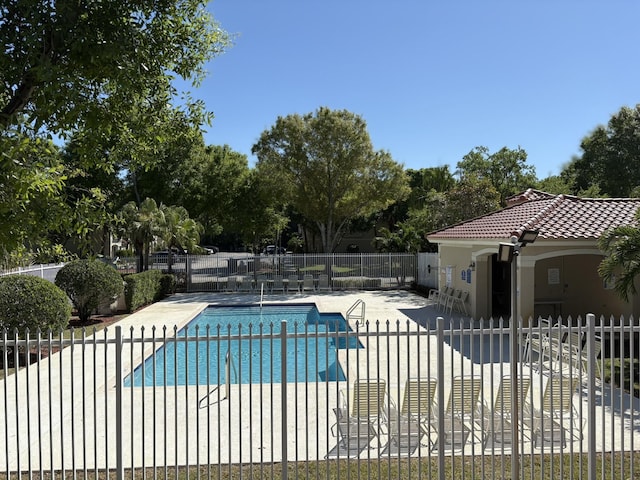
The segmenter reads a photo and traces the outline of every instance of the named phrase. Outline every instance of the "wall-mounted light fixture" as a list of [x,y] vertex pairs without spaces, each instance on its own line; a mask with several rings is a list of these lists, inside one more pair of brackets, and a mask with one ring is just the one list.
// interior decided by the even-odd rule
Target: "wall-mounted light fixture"
[[471,261],[471,262],[468,267],[471,271],[475,271],[476,265],[475,261]]

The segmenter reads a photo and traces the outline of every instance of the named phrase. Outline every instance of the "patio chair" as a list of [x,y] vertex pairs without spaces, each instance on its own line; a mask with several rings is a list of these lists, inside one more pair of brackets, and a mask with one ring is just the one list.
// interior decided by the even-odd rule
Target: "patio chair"
[[[531,417],[533,421],[532,429],[535,447],[538,448],[546,444],[561,444],[563,448],[566,444],[567,430],[565,426],[567,420],[574,420],[580,417],[573,407],[573,398],[580,383],[579,378],[575,376],[564,376],[557,374],[551,376],[546,383],[542,397],[540,408],[532,411]],[[571,424],[570,435],[579,432],[575,436],[577,440],[581,439],[581,431]]]
[[269,285],[268,279],[266,275],[258,275],[256,282],[256,290],[259,294],[264,288],[264,291],[268,291]]
[[299,294],[299,282],[298,275],[296,274],[291,274],[288,276],[287,289],[287,293],[290,293],[294,291]]
[[329,278],[328,274],[320,274],[318,278],[319,278],[318,283],[318,290],[321,291],[329,291],[331,290],[331,286],[329,284]]
[[240,286],[238,287],[238,291],[241,292],[247,293],[248,292],[252,292],[253,290],[252,280],[251,277],[246,276],[241,279]]
[[313,275],[309,274],[305,274],[303,277],[302,291],[310,290],[315,292],[315,288]]
[[399,410],[391,400],[390,405],[388,422],[389,426],[389,442],[382,453],[410,455],[421,445],[422,439],[426,434],[429,439],[429,446],[434,445],[431,441],[431,433],[436,433],[431,427],[435,412],[434,399],[438,380],[434,378],[411,378],[406,381],[401,405]]
[[469,291],[457,291],[459,296],[450,296],[447,301],[447,307],[451,315],[454,309],[459,312],[467,315],[466,303],[469,296]]
[[470,435],[478,434],[483,446],[485,437],[480,424],[481,418],[480,405],[479,401],[482,382],[480,378],[466,377],[454,377],[447,404],[443,414],[445,426],[444,432],[439,431],[437,419],[432,422],[432,428],[436,429],[438,440],[434,446],[438,446],[442,438],[445,448],[456,448],[463,449]]
[[[525,359],[528,363],[532,363],[535,370],[540,371],[548,370],[554,372],[556,368],[563,351],[563,342],[566,332],[562,330],[560,325],[549,326],[549,322],[544,321],[541,331],[536,328],[526,336],[525,343]],[[534,353],[536,356],[535,360],[533,357]]]
[[[512,423],[512,387],[511,383],[512,379],[510,376],[501,377],[496,396],[490,409],[485,412],[484,425],[484,430],[487,435],[488,439],[491,439],[492,444],[502,444],[511,443],[512,439],[511,435]],[[531,382],[531,378],[527,376],[522,376],[517,379],[518,389],[518,398],[522,400],[522,408],[518,411],[524,411],[524,407]]]
[[602,348],[602,343],[600,337],[596,336],[594,346],[593,352],[589,352],[588,346],[584,341],[584,336],[580,333],[572,332],[568,334],[563,346],[563,359],[567,366],[571,374],[580,374],[585,377],[589,375],[588,364],[591,355],[596,359],[596,364],[598,376],[601,380],[603,376],[602,362],[598,361]]
[[227,280],[226,291],[230,291],[235,292],[237,289],[237,280],[235,276],[228,276]]
[[445,287],[445,288],[440,294],[439,293],[437,298],[438,300],[437,307],[439,311],[442,306],[442,310],[446,310],[446,307],[451,296],[454,295],[454,289],[450,287]]
[[386,385],[385,381],[381,379],[356,380],[352,388],[350,402],[349,395],[340,391],[340,405],[334,411],[336,418],[336,422],[331,428],[332,434],[338,438],[338,445],[326,456],[339,456],[358,457],[361,452],[369,447],[374,439],[380,439],[381,426],[386,423],[385,413]]
[[280,291],[284,293],[285,289],[284,281],[282,275],[276,274],[275,276],[274,274],[273,282],[271,286],[271,292],[273,292]]

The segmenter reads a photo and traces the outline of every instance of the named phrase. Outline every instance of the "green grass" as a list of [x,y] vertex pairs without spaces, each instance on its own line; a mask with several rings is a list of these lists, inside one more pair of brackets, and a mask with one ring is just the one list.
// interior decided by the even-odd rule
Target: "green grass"
[[[288,479],[315,479],[336,480],[345,478],[378,480],[389,479],[423,479],[438,478],[438,460],[435,455],[428,459],[402,459],[394,458],[328,461],[290,463],[287,467]],[[160,467],[125,471],[125,479],[162,478],[177,480],[203,478],[222,480],[241,478],[255,480],[267,478],[278,480],[282,478],[282,464],[256,463],[248,465],[202,465],[198,467]],[[523,478],[534,478],[538,480],[548,480],[566,478],[588,478],[587,455],[568,454],[562,455],[526,455],[522,460]],[[487,478],[512,479],[510,456],[463,456],[445,457],[444,477],[448,479],[467,478],[481,480]],[[597,454],[596,478],[610,480],[637,478],[640,471],[640,452],[619,454]],[[86,477],[82,471],[76,472],[66,471],[66,478],[100,479],[114,478],[114,470],[109,472],[89,470]],[[40,475],[36,471],[31,478],[40,479]],[[632,457],[634,464],[633,476],[630,467]],[[2,473],[0,480],[8,479],[7,475]],[[50,478],[50,472],[45,472],[44,478]]]

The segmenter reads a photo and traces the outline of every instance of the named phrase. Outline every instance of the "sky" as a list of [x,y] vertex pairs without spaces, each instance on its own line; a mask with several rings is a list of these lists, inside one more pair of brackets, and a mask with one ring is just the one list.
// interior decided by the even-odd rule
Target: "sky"
[[387,150],[398,163],[413,169],[450,165],[452,173],[462,157],[477,146],[486,146],[492,154],[504,147],[525,149],[539,179],[558,174],[573,157],[580,154],[580,141],[598,126],[603,125],[624,106],[633,107],[640,102],[640,2],[633,0],[503,0],[213,0],[207,6],[223,29],[235,36],[231,48],[207,64],[208,76],[199,88],[190,90],[216,116],[204,137],[208,145],[226,145],[248,156],[251,167],[256,163],[250,149],[262,132],[272,127],[278,116],[313,113],[320,107],[351,111],[365,119],[374,149]]

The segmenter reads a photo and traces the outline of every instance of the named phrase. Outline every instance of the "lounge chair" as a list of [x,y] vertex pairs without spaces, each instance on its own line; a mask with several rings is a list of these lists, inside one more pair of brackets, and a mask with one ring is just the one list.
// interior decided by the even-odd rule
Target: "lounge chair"
[[242,278],[240,285],[238,289],[239,292],[252,292],[253,290],[252,280],[250,277],[246,276]]
[[235,292],[237,289],[237,280],[235,276],[228,276],[227,281],[226,291],[230,291]]
[[329,284],[329,278],[328,274],[320,274],[318,278],[319,278],[318,283],[318,290],[321,291],[329,291],[332,289],[331,288]]
[[[496,396],[490,409],[485,412],[484,425],[484,430],[487,438],[491,440],[493,444],[506,444],[511,443],[512,439],[511,433],[512,429],[512,392],[511,377],[506,376],[501,379]],[[530,377],[527,376],[517,377],[518,392],[519,406],[525,404],[531,381]],[[523,412],[524,408],[519,408],[519,412]]]
[[[541,401],[541,408],[532,410],[530,417],[533,421],[534,446],[538,447],[548,444],[560,444],[565,447],[567,430],[565,424],[567,420],[574,420],[580,417],[573,407],[573,397],[580,383],[579,378],[575,376],[552,375],[548,380],[545,386]],[[577,431],[577,439],[581,439],[581,429],[575,429],[573,424],[570,433],[572,434]]]
[[470,435],[480,435],[483,445],[485,436],[481,425],[481,414],[479,401],[482,382],[479,377],[454,377],[444,414],[445,431],[439,431],[437,419],[432,422],[432,427],[436,430],[438,437],[435,448],[443,441],[445,448],[456,448],[463,449]]
[[273,282],[271,287],[271,291],[274,292],[279,291],[284,293],[285,289],[285,287],[282,275],[274,275]]
[[304,274],[303,279],[302,291],[311,290],[311,291],[315,291],[314,280],[313,275],[309,274]]
[[290,293],[294,291],[299,294],[299,282],[298,275],[296,274],[292,274],[288,276],[287,289],[287,293]]
[[413,378],[407,380],[405,387],[401,405],[399,409],[391,402],[388,421],[389,427],[389,442],[383,453],[394,454],[411,455],[421,445],[422,439],[425,435],[429,438],[429,446],[434,445],[431,441],[431,433],[436,433],[431,427],[435,411],[434,400],[437,384],[437,379],[431,378]]
[[341,391],[340,396],[340,405],[334,411],[336,418],[336,423],[331,427],[332,434],[338,438],[338,445],[327,456],[343,456],[356,457],[360,455],[362,451],[370,447],[373,440],[379,437],[382,425],[386,423],[385,414],[386,384],[384,380],[376,379],[374,380],[355,380],[352,390],[352,397],[349,403],[349,395]]

